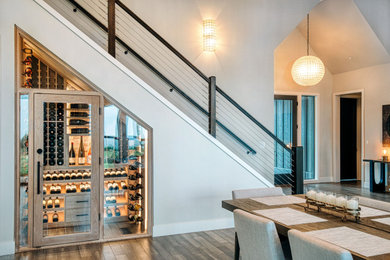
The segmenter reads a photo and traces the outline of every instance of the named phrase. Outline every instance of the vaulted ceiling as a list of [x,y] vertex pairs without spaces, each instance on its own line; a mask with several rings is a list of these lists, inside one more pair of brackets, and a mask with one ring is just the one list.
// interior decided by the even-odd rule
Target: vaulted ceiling
[[[383,36],[381,41],[367,20],[353,0],[325,0],[318,4],[310,13],[310,46],[323,61],[329,70],[334,74],[341,73],[362,68],[386,63],[390,63],[390,56],[383,43],[383,39],[386,35]],[[303,19],[297,27],[306,39],[306,19]],[[365,11],[370,9],[370,5],[360,5]],[[388,26],[386,31],[376,24],[377,29],[381,29],[382,34],[388,31]],[[372,21],[376,22],[371,12],[368,12]],[[367,1],[371,3],[376,1]]]

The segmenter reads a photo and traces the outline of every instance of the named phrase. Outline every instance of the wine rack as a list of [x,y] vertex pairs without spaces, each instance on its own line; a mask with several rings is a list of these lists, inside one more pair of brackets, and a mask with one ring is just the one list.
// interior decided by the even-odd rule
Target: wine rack
[[44,166],[48,165],[53,166],[60,166],[64,165],[64,160],[65,156],[64,145],[65,138],[64,137],[64,103],[44,103],[43,112],[44,125],[43,129],[44,133]]
[[48,65],[37,56],[38,55],[33,54],[33,50],[26,44],[24,44],[24,48],[22,50],[22,83],[23,81],[22,88],[54,89],[63,90],[65,89],[66,81],[63,76],[59,74],[56,70]]
[[[81,225],[86,222],[85,214],[89,214],[89,210],[91,185],[91,172],[88,170],[61,170],[59,171],[45,171],[43,174],[43,224],[48,228],[55,227],[55,228]],[[82,212],[84,214],[68,214],[75,210]]]
[[104,173],[104,217],[106,223],[125,221],[129,221],[132,223],[142,223],[144,219],[144,196],[145,198],[143,175],[143,164],[138,161],[142,157],[136,158],[135,157],[128,160],[128,164],[120,168],[116,168],[106,169]]

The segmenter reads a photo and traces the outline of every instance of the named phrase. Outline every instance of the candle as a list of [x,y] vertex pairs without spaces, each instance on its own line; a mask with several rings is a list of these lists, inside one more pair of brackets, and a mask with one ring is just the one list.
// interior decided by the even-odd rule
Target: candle
[[308,198],[311,199],[315,200],[316,198],[316,193],[317,195],[316,191],[312,190],[309,190],[306,195],[307,195]]
[[353,198],[353,199],[348,200],[346,205],[347,209],[356,210],[359,208],[359,204],[358,200]]
[[326,197],[326,203],[333,205],[337,204],[336,203],[336,196],[333,194],[328,194]]
[[326,202],[326,194],[322,192],[320,192],[316,194],[316,200],[322,202]]
[[341,207],[345,207],[347,202],[347,199],[342,196],[338,197],[336,199],[336,206]]

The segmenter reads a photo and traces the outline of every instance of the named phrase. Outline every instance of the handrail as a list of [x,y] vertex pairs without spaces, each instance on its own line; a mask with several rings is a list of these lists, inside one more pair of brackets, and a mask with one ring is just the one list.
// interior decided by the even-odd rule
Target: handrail
[[119,0],[115,0],[116,4],[120,7],[134,19],[148,31],[162,43],[177,56],[201,77],[206,81],[208,82],[209,81],[209,77],[208,77],[203,73],[194,65],[187,59],[178,51],[162,37],[146,23],[132,11],[125,5]]
[[[205,115],[208,116],[209,112],[207,111],[172,82],[161,73],[152,65],[143,58],[135,51],[122,40],[117,36],[115,34],[115,40],[117,41],[130,52],[146,66],[155,73],[173,89],[176,91]],[[74,11],[79,10],[106,32],[108,32],[108,28],[74,0],[67,0],[76,7]],[[256,151],[236,135],[231,131],[227,127],[217,120],[216,119],[216,123],[230,135],[239,143],[247,149],[247,154],[256,154]]]
[[[209,78],[187,59],[178,51],[146,23],[125,5],[119,0],[114,1],[127,13],[133,18],[142,26],[160,41],[164,45],[175,54],[179,58],[192,69],[207,82],[209,81]],[[286,150],[291,153],[292,150],[281,140],[256,119],[248,112],[244,109],[228,95],[217,86],[217,91],[223,96],[247,117],[252,121],[264,131]]]
[[286,144],[275,135],[263,125],[250,114],[235,101],[229,96],[221,89],[220,89],[217,85],[216,90],[239,110],[252,121],[270,136],[279,144],[289,152],[291,153],[292,151]]

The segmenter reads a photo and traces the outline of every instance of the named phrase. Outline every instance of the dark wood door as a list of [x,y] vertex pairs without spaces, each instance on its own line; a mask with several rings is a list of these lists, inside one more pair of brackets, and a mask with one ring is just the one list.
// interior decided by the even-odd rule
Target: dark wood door
[[340,181],[354,180],[358,179],[357,178],[357,117],[357,99],[349,98],[340,98]]

